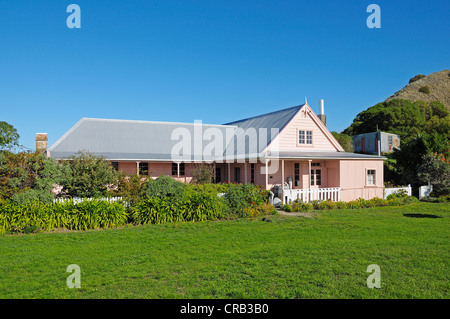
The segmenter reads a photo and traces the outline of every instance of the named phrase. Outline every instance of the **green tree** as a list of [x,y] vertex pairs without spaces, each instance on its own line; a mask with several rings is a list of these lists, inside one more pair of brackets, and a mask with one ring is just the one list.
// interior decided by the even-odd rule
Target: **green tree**
[[418,168],[418,179],[421,184],[425,185],[429,183],[433,186],[433,196],[448,195],[450,192],[450,164],[445,158],[443,154],[433,153],[425,154],[422,158],[422,162]]
[[20,137],[15,128],[11,125],[6,122],[2,121],[0,121],[0,150],[3,149],[10,149],[16,146],[19,146],[18,142]]
[[342,132],[345,134],[352,135],[373,132],[378,128],[380,130],[397,134],[401,137],[402,141],[411,137],[417,134],[424,133],[432,134],[436,132],[445,135],[449,139],[450,123],[450,116],[448,110],[441,102],[435,101],[428,104],[422,101],[413,102],[406,100],[395,99],[388,102],[379,103],[358,114],[351,125]]
[[449,111],[445,106],[445,105],[440,102],[436,101],[434,101],[430,103],[429,106],[432,112],[433,116],[437,116],[440,118],[445,118],[449,115]]
[[117,185],[118,179],[117,171],[113,168],[110,162],[101,156],[97,156],[87,152],[78,152],[77,154],[65,162],[67,169],[67,174],[63,183],[64,189],[70,196],[81,197],[96,197],[107,196],[109,189]]
[[49,203],[54,199],[55,195],[52,191],[55,185],[64,180],[65,171],[63,166],[57,163],[54,159],[48,158],[43,153],[37,153],[23,152],[15,153],[4,151],[0,153],[0,198],[6,199],[10,199],[19,204],[26,204],[37,199],[42,202]]
[[404,184],[402,185],[411,184],[416,189],[422,182],[418,176],[425,155],[431,153],[438,153],[443,154],[444,157],[448,158],[449,143],[447,139],[436,133],[432,135],[426,134],[419,134],[407,140],[401,144],[401,149],[394,149],[394,151],[389,157],[394,160],[393,169],[396,173],[390,172],[392,179],[387,181],[397,184]]
[[332,134],[343,148],[345,151],[346,152],[352,152],[354,151],[353,146],[353,140],[351,136],[343,133],[338,133],[333,131]]

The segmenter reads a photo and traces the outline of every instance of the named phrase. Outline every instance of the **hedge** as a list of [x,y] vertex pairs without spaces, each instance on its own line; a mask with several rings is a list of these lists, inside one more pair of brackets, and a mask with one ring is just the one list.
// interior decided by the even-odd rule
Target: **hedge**
[[72,230],[82,230],[117,227],[127,223],[129,218],[127,210],[124,204],[119,202],[109,202],[98,200],[86,201],[76,204],[71,201],[49,204],[45,204],[37,201],[27,205],[21,205],[11,202],[7,202],[0,206],[0,233],[11,232],[32,232],[38,230],[52,230],[62,228]]
[[[158,224],[171,222],[216,220],[246,217],[254,217],[276,213],[273,205],[267,204],[269,192],[256,185],[227,184],[183,185],[182,190],[175,183],[164,189],[163,185],[167,186],[167,179],[163,178],[147,184],[159,191],[150,196],[143,197],[130,207],[124,202],[111,202],[98,199],[89,200],[78,203],[71,201],[56,202],[48,204],[37,201],[24,205],[17,204],[12,201],[6,201],[0,202],[0,233],[11,232],[29,233],[39,230],[53,230],[59,228],[73,230],[84,230],[122,226],[128,223],[141,224]],[[180,193],[175,196],[173,190]]]
[[290,212],[306,212],[314,210],[350,209],[369,208],[375,207],[392,206],[404,205],[411,203],[419,201],[417,198],[408,196],[393,196],[389,195],[387,199],[383,199],[376,197],[372,199],[368,200],[360,198],[356,200],[345,202],[341,201],[335,202],[328,200],[318,200],[312,201],[308,203],[300,201],[295,201],[291,203],[283,205],[283,210]]
[[184,188],[182,196],[148,196],[140,201],[131,208],[133,221],[138,224],[147,224],[151,223],[156,224],[179,221],[199,221],[227,219],[245,217],[254,217],[268,214],[272,214],[276,212],[273,206],[268,204],[268,191],[263,190],[260,186],[249,184],[221,184],[217,185],[213,184],[205,184],[203,185],[188,185]]

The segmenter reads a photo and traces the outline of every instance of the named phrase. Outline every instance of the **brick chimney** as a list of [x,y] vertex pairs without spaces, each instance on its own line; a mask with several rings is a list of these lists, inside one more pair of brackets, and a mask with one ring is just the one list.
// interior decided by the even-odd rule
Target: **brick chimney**
[[326,115],[324,113],[324,101],[325,100],[321,99],[319,101],[319,114],[318,116],[321,121],[322,121],[325,126],[326,126]]
[[45,153],[47,150],[47,133],[36,133],[36,151],[39,152]]

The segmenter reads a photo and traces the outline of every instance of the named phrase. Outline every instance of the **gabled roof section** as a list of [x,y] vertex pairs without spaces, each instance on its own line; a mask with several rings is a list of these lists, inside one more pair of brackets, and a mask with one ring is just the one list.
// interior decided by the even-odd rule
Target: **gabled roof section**
[[[308,152],[311,151],[326,151],[324,150],[343,152],[344,150],[325,125],[314,112],[310,106],[305,102],[286,124],[280,132],[262,152],[265,153],[271,150],[271,149],[280,151],[292,149],[300,150]],[[313,139],[315,141],[312,148],[308,147],[304,147],[297,144],[298,128],[313,130],[313,134],[318,134]]]
[[[236,142],[242,140],[249,131],[250,130],[255,129],[257,138],[257,141],[250,141],[253,143],[257,143],[257,152],[260,153],[267,148],[267,147],[271,142],[305,104],[304,104],[264,114],[224,124],[225,125],[233,125],[239,127],[235,134],[235,142],[228,145],[226,151],[225,149],[226,154],[234,154],[239,155],[252,153],[247,142],[243,145]],[[260,135],[260,130],[267,132],[267,137]],[[272,132],[272,129],[277,129],[277,132]]]

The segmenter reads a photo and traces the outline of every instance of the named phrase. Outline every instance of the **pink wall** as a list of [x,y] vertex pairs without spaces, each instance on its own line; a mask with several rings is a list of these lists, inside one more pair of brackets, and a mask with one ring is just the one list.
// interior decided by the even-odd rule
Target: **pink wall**
[[125,172],[125,173],[130,175],[132,174],[136,174],[137,172],[137,166],[136,162],[119,162],[119,170]]
[[[276,140],[279,150],[319,151],[343,151],[342,148],[327,129],[314,113],[308,105],[306,105],[297,113],[280,133]],[[312,131],[313,144],[311,145],[304,144],[298,145],[298,130]],[[275,143],[274,143],[268,148],[274,147]]]
[[[346,201],[354,200],[358,198],[362,198],[369,199],[375,197],[383,198],[383,160],[312,160],[312,163],[320,163],[320,166],[312,166],[311,169],[321,169],[321,183],[320,187],[341,187],[341,200]],[[285,181],[288,182],[288,177],[292,177],[293,188],[310,188],[309,183],[309,165],[308,161],[302,160],[284,160],[284,172]],[[149,162],[149,169],[152,177],[156,178],[162,175],[172,176],[172,162]],[[282,165],[280,160],[276,173],[269,174],[268,183],[268,188],[271,189],[275,183],[280,184],[282,177]],[[261,169],[266,165],[258,161],[255,165],[255,184],[265,186],[266,181],[265,174],[261,174]],[[240,167],[241,171],[241,183],[245,183],[245,169],[243,163],[232,163],[230,166],[230,182],[235,183],[235,167]],[[119,169],[129,174],[136,174],[136,162],[119,162]],[[180,181],[185,182],[190,182],[192,178],[192,165],[186,162],[185,167],[186,176],[180,176]],[[225,184],[228,180],[228,164],[224,163],[215,165],[221,168],[221,182]],[[366,185],[367,170],[375,170],[375,185]],[[295,163],[300,163],[300,184],[295,187],[295,180],[294,171]],[[250,163],[247,163],[247,183],[251,182],[251,168]],[[316,188],[319,186],[311,186],[311,188]]]
[[[383,191],[384,187],[383,183],[384,179],[383,174],[383,160],[340,160],[340,176],[341,200],[346,201],[353,200],[359,198],[369,199],[375,197],[383,198]],[[375,176],[375,185],[373,186],[366,185],[366,175],[368,169],[376,171]]]
[[149,162],[149,172],[152,177],[158,177],[161,175],[172,176],[172,163],[170,162]]
[[[297,189],[302,188],[309,188],[309,165],[308,161],[302,160],[284,160],[284,181],[288,184],[288,177],[291,177],[293,188]],[[318,160],[313,160],[312,163],[318,163],[321,165],[316,167],[311,167],[311,169],[321,169],[321,187],[338,187],[339,183],[339,161],[335,160],[334,161]],[[280,159],[278,163],[278,170],[270,175],[269,173],[268,184],[269,189],[273,187],[276,184],[281,186],[282,176],[282,163]],[[261,185],[265,185],[266,180],[265,175],[261,173],[261,169],[265,167],[265,164],[258,162],[255,166],[255,183]],[[235,182],[235,167],[241,167],[241,182],[245,183],[245,171],[243,163],[230,164],[230,182]],[[299,185],[295,187],[295,163],[300,163],[299,181]],[[250,163],[247,163],[247,182],[250,183],[251,179]],[[227,172],[225,166],[223,182],[227,182]],[[319,186],[312,186],[312,188],[316,188]]]

